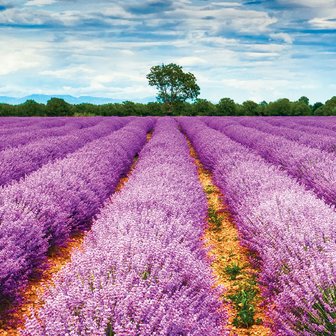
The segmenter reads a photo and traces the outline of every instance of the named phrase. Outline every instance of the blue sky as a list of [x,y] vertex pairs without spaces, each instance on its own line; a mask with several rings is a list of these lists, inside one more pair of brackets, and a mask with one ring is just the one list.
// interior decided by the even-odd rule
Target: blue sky
[[278,0],[274,1],[256,0],[245,1],[167,0],[123,0],[112,1],[102,0],[0,0],[0,41],[1,45],[0,62],[0,95],[22,96],[34,93],[84,95],[108,97],[128,100],[155,96],[155,90],[147,85],[146,75],[152,65],[174,62],[195,74],[201,89],[201,97],[215,102],[224,97],[230,97],[239,102],[249,99],[260,101],[288,97],[294,100],[305,94],[313,101],[324,101],[336,94],[336,0]]

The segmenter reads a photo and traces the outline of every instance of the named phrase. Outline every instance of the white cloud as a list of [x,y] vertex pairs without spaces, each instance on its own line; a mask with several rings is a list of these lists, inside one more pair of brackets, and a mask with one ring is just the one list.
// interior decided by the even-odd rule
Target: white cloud
[[306,7],[329,7],[331,8],[335,6],[336,4],[336,0],[279,0],[280,3],[287,4],[291,4],[298,5]]
[[128,12],[120,6],[116,4],[112,5],[110,5],[110,6],[104,9],[104,14],[108,16],[111,16],[121,18],[130,18],[134,17],[133,15]]
[[5,24],[36,25],[41,25],[45,24],[56,23],[66,25],[73,25],[79,22],[84,18],[84,14],[80,14],[80,12],[76,11],[65,11],[55,12],[49,11],[45,9],[37,9],[33,10],[22,7],[23,8],[13,7],[14,8],[9,8],[5,11],[0,11],[0,22]]
[[185,57],[179,58],[177,61],[177,63],[183,66],[195,66],[205,64],[208,62],[206,60],[200,57],[192,56],[187,56]]
[[112,82],[116,83],[127,82],[132,83],[136,83],[136,82],[140,83],[144,81],[145,77],[132,72],[128,73],[112,70],[113,71],[108,71],[108,73],[104,73],[100,72],[101,73],[97,75],[92,78],[92,80],[96,83],[112,83]]
[[229,2],[211,2],[210,5],[213,6],[228,7],[232,8],[233,7],[241,7],[243,6],[242,3],[236,2],[231,2],[227,1]]
[[248,10],[245,8],[219,8],[205,7],[195,8],[195,6],[186,6],[186,7],[178,9],[173,13],[175,17],[182,18],[182,21],[188,30],[193,31],[204,31],[208,33],[218,34],[224,31],[233,31],[247,33],[245,32],[257,34],[263,32],[268,31],[271,25],[277,22],[277,18],[269,16],[269,14],[263,11]]
[[130,85],[126,87],[122,87],[107,85],[97,82],[92,82],[88,85],[85,85],[80,87],[70,86],[65,86],[58,89],[57,88],[51,93],[60,94],[65,93],[75,96],[88,95],[97,96],[110,97],[116,99],[130,100],[139,98],[143,98],[155,96],[155,90],[148,86]]
[[39,52],[44,49],[45,45],[43,42],[39,43],[40,42],[22,41],[21,39],[17,39],[9,37],[1,37],[0,42],[2,49],[0,55],[0,65],[1,63],[0,72],[1,76],[10,74],[30,69],[33,72],[43,64],[48,64],[48,58],[43,53]]
[[91,69],[86,66],[74,66],[70,65],[69,67],[63,69],[49,70],[45,70],[40,72],[41,75],[50,76],[57,78],[66,79],[73,79],[94,73],[94,70]]
[[284,52],[286,52],[287,54],[288,47],[287,45],[279,44],[271,43],[273,44],[261,44],[251,43],[244,46],[245,51],[246,50],[251,50],[255,52],[266,53],[273,53],[280,54]]
[[309,23],[313,26],[320,29],[336,29],[336,23],[335,18],[331,17],[327,18],[315,18],[310,20]]
[[28,6],[43,6],[53,4],[57,1],[55,0],[30,0],[25,4]]
[[286,33],[271,33],[270,36],[272,39],[277,40],[281,40],[289,44],[292,44],[294,42],[294,38],[290,35]]
[[28,11],[24,11],[14,7],[15,8],[8,8],[7,10],[3,11],[0,12],[0,23],[9,24],[13,24],[17,23],[24,24],[36,24],[34,25],[42,24],[45,22],[45,18],[39,12],[34,14]]
[[268,53],[262,52],[246,52],[242,55],[249,58],[253,61],[255,59],[262,58],[260,59],[269,58],[273,58],[278,56],[278,54],[277,53],[273,53],[269,52]]

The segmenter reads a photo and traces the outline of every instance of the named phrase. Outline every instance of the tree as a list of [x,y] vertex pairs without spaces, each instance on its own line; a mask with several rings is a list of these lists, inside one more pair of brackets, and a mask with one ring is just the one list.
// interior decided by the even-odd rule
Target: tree
[[267,115],[267,110],[268,104],[264,99],[263,101],[259,103],[256,111],[256,115],[263,116]]
[[74,114],[74,110],[71,105],[66,102],[62,99],[58,98],[52,98],[47,102],[46,111],[48,116],[70,116]]
[[299,115],[303,116],[307,116],[311,114],[311,110],[309,106],[309,103],[304,102],[301,100],[292,103],[291,110],[291,115],[295,116],[299,116]]
[[211,116],[216,114],[216,108],[214,104],[209,101],[205,99],[197,99],[195,103],[193,105],[193,111],[194,109],[193,115],[198,115]]
[[162,108],[162,104],[158,102],[150,102],[146,105],[146,109],[147,115],[154,116],[161,116],[163,113]]
[[266,109],[266,114],[272,116],[283,116],[290,115],[291,111],[291,102],[286,98],[281,98],[283,99],[278,99],[277,101],[269,103]]
[[79,103],[81,104],[74,105],[73,108],[74,110],[76,115],[85,116],[94,116],[98,114],[98,108],[96,105],[89,103]]
[[222,98],[217,105],[217,107],[218,115],[231,116],[233,116],[237,114],[237,107],[234,101],[230,98]]
[[257,115],[258,113],[258,104],[251,100],[248,100],[243,102],[242,107],[243,112],[242,114],[246,116],[250,116]]
[[196,82],[196,78],[191,72],[185,73],[182,68],[182,67],[173,63],[166,65],[165,64],[154,66],[150,69],[150,73],[146,76],[150,86],[155,86],[158,91],[157,100],[167,105],[168,113],[171,113],[176,104],[190,100],[195,100],[200,93],[200,89]]
[[336,96],[333,96],[332,98],[326,101],[324,105],[315,110],[314,114],[317,115],[333,116],[336,115]]
[[18,105],[18,109],[21,115],[24,116],[41,116],[45,114],[45,106],[42,104],[40,104],[33,100],[25,100],[27,101],[22,104]]
[[314,115],[315,113],[315,111],[324,105],[322,102],[316,102],[315,104],[314,102],[314,106],[313,104],[311,108],[313,113]]
[[137,112],[136,103],[135,103],[131,101],[123,101],[121,106],[123,111],[123,115],[128,116],[136,116],[137,114]]
[[123,115],[141,116],[146,114],[146,109],[145,109],[143,104],[135,103],[131,101],[123,101],[121,106],[122,106],[124,113],[123,111]]
[[309,98],[305,96],[303,96],[299,98],[298,101],[299,102],[303,103],[308,106],[309,106]]
[[4,103],[0,103],[0,117],[5,116],[14,116],[19,115],[18,112],[17,106],[16,105],[12,105]]
[[118,103],[107,103],[109,104],[104,104],[99,106],[100,115],[107,116],[124,116],[125,111],[123,105]]
[[[192,116],[194,111],[193,110],[193,105],[188,102],[177,102],[175,106],[173,107],[176,107],[174,111],[173,110],[173,115],[180,116],[178,115]],[[169,115],[170,112],[171,111],[167,111]]]

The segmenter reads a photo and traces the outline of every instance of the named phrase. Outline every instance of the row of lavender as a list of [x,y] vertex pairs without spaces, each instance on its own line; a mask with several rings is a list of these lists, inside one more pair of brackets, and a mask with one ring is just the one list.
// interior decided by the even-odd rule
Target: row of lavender
[[329,204],[336,205],[336,181],[335,154],[331,153],[315,148],[308,147],[297,142],[289,140],[283,137],[263,132],[253,128],[240,125],[239,122],[225,119],[213,118],[210,117],[205,119],[206,123],[210,126],[220,131],[234,140],[250,148],[270,162],[279,166],[284,169],[292,176],[305,185],[308,189],[312,189],[317,195]]
[[172,119],[164,119],[158,121],[152,138],[140,153],[137,165],[124,188],[113,196],[93,225],[92,231],[85,241],[83,251],[73,255],[72,261],[55,278],[55,286],[46,293],[43,299],[45,303],[36,316],[29,320],[24,335],[98,335],[212,335],[226,335],[221,326],[225,323],[226,317],[220,310],[219,291],[213,288],[214,281],[201,238],[203,234],[207,210],[206,199],[198,180],[196,168],[190,156],[186,140],[177,128],[176,122]]
[[45,135],[40,139],[29,143],[25,145],[0,151],[0,185],[5,185],[20,178],[25,175],[34,171],[41,167],[48,162],[53,160],[62,158],[68,154],[73,152],[80,148],[89,142],[99,138],[108,134],[115,130],[119,129],[127,123],[127,119],[113,118],[109,118],[96,124],[90,127],[77,129],[69,125],[63,127],[62,134],[53,137],[53,133],[49,133],[49,136]]
[[85,119],[81,118],[77,119],[64,120],[64,117],[56,120],[49,120],[37,121],[29,127],[23,126],[11,128],[6,128],[0,131],[0,150],[4,150],[10,148],[16,147],[27,144],[31,142],[41,140],[41,139],[53,136],[62,136],[72,131],[93,126],[97,124],[103,120],[102,118],[89,118]]
[[64,125],[69,119],[63,118],[17,118],[15,122],[7,122],[8,118],[0,118],[0,135],[15,133],[16,131],[23,130],[33,130],[51,127],[55,127]]
[[131,122],[121,129],[111,134],[93,141],[65,158],[45,165],[41,168],[20,181],[2,189],[0,199],[0,301],[16,298],[20,290],[26,283],[29,276],[42,265],[45,260],[48,250],[51,246],[63,244],[72,232],[79,229],[94,215],[105,200],[114,190],[121,176],[128,171],[134,157],[146,141],[146,134],[154,124],[152,119],[141,119]]
[[295,125],[298,126],[294,128],[288,127],[292,124],[288,123],[282,125],[280,124],[276,125],[272,125],[270,121],[257,120],[253,118],[246,118],[239,120],[238,119],[237,123],[247,127],[253,128],[272,135],[281,136],[289,140],[294,141],[306,146],[319,149],[325,151],[332,153],[336,153],[336,132],[334,136],[327,135],[317,134],[312,134],[308,131],[304,131],[300,130],[300,125]]
[[314,120],[304,120],[293,118],[289,119],[285,118],[273,118],[267,117],[262,119],[271,124],[275,126],[279,126],[297,130],[305,132],[309,134],[314,134],[320,136],[329,136],[336,137],[336,117],[333,121],[332,119],[322,123],[320,119],[315,118]]
[[336,234],[334,229],[336,224],[336,215],[334,209],[328,206],[313,193],[306,190],[282,170],[272,165],[246,148],[219,132],[208,127],[200,121],[188,119],[182,119],[181,124],[191,140],[206,167],[214,172],[216,182],[222,190],[233,213],[244,242],[251,250],[256,251],[260,258],[259,263],[261,270],[260,280],[265,287],[264,294],[269,299],[271,308],[269,312],[275,324],[275,335],[296,335],[301,336],[324,335],[333,335],[336,331],[335,315],[336,307],[336,259],[334,255],[336,248]]
[[286,129],[291,129],[297,131],[301,131],[297,134],[303,135],[304,134],[313,135],[313,134],[318,136],[318,138],[325,136],[328,137],[336,137],[336,118],[329,117],[325,118],[321,117],[317,118],[316,117],[312,118],[306,117],[302,118],[298,117],[232,117],[226,118],[221,117],[221,119],[228,121],[229,119],[232,123],[239,122],[246,122],[244,121],[253,122],[255,125],[267,123],[274,126],[282,127]]
[[[24,121],[20,123],[7,125],[7,124],[0,126],[0,137],[3,139],[4,136],[10,137],[22,133],[30,133],[40,131],[47,129],[57,128],[63,126],[70,121],[63,118],[58,119],[55,118],[51,119],[36,120],[36,119]],[[72,120],[72,122],[77,123],[80,121],[78,120]],[[90,122],[90,120],[85,120],[85,122]],[[81,122],[84,122],[83,118]]]
[[[65,121],[71,119],[67,117],[14,117],[1,117],[0,120],[0,129],[3,127],[25,127],[33,125],[35,125],[40,122],[45,122],[49,123],[50,121],[59,120],[61,119]],[[78,119],[82,119],[80,118],[75,118]]]
[[7,130],[14,129],[18,130],[21,128],[22,130],[30,128],[34,129],[50,127],[55,127],[63,125],[67,123],[78,122],[83,123],[90,122],[94,120],[99,121],[107,117],[0,117],[0,133]]
[[269,118],[269,117],[266,119],[270,119],[278,121],[281,120],[281,122],[290,121],[294,122],[300,125],[317,128],[328,129],[336,132],[336,118],[334,117],[309,117],[299,118],[295,117],[283,118]]

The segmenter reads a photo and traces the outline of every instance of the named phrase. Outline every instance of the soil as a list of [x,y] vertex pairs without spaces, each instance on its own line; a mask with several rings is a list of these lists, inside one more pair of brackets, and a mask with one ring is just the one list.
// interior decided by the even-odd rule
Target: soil
[[[270,327],[271,322],[266,313],[267,308],[260,294],[260,289],[256,281],[258,274],[258,270],[252,267],[249,261],[249,256],[251,256],[251,252],[240,244],[239,232],[225,203],[224,198],[219,189],[213,181],[211,172],[205,169],[200,161],[196,152],[188,140],[190,152],[196,164],[201,184],[204,190],[207,195],[208,207],[214,211],[216,215],[220,220],[220,226],[215,226],[208,216],[208,225],[204,237],[204,243],[209,250],[209,254],[212,260],[212,268],[217,281],[217,285],[223,286],[226,290],[223,296],[223,304],[229,316],[228,324],[224,327],[230,331],[230,336],[268,336],[272,335]],[[246,288],[246,286],[253,286],[257,293],[253,303],[255,307],[255,314],[254,318],[258,322],[247,328],[239,327],[234,326],[233,322],[237,312],[229,297],[231,295],[236,293],[240,288]],[[238,265],[242,269],[233,281],[228,274],[225,270],[228,265]]]

